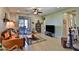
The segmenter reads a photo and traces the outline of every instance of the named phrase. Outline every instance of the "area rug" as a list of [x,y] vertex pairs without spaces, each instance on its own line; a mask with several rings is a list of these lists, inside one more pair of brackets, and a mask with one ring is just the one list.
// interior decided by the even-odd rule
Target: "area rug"
[[37,36],[36,34],[36,39],[34,40],[32,40],[32,44],[40,43],[41,42],[42,42],[47,40],[42,36],[38,34]]

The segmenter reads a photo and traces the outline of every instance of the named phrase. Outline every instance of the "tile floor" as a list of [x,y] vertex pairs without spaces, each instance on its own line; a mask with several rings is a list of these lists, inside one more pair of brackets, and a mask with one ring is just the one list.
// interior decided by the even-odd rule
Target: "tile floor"
[[30,50],[33,51],[74,51],[71,49],[63,48],[61,45],[61,39],[53,38],[54,37],[49,37],[45,35],[41,34],[38,35],[43,38],[41,38],[41,39],[45,38],[43,39],[47,39],[45,40],[40,42],[30,45]]

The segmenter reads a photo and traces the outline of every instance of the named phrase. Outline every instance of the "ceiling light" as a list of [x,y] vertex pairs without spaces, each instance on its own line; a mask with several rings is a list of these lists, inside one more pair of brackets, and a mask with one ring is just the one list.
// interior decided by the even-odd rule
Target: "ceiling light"
[[61,7],[56,7],[59,8]]
[[37,13],[38,15],[38,10],[36,8],[34,11],[35,16]]
[[38,12],[34,12],[35,16],[37,13]]
[[20,12],[20,10],[15,11],[18,12]]
[[64,13],[64,15],[67,15],[67,13]]

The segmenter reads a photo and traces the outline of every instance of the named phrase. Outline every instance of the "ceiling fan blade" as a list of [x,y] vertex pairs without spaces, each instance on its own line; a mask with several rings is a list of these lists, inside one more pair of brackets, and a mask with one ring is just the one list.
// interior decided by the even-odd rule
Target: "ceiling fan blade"
[[34,8],[33,10],[33,14],[39,15],[37,14],[42,13],[44,13],[40,11],[39,8]]
[[37,12],[40,13],[44,13],[42,12]]

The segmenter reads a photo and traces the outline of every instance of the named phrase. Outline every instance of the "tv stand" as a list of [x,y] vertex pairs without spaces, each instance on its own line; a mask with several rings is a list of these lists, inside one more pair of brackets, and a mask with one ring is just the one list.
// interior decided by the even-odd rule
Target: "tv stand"
[[45,35],[47,35],[51,37],[55,37],[55,34],[51,32],[46,32]]

